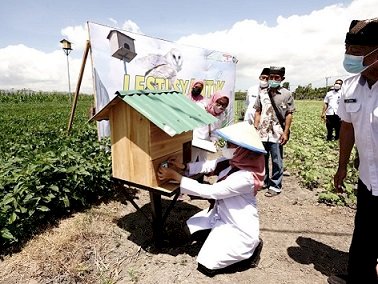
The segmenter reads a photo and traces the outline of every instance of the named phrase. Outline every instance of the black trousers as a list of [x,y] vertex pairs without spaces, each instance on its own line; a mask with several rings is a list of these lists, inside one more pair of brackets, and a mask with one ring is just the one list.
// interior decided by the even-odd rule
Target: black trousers
[[376,269],[378,254],[378,196],[373,196],[371,191],[368,190],[365,184],[360,180],[358,181],[357,198],[357,208],[355,218],[355,226],[349,251],[348,274],[349,279],[348,284],[354,284],[374,284],[378,283]]
[[326,121],[327,135],[327,139],[328,141],[332,140],[333,136],[333,129],[335,132],[335,140],[337,140],[339,139],[339,135],[341,123],[340,117],[339,116],[335,114],[336,115],[326,115]]

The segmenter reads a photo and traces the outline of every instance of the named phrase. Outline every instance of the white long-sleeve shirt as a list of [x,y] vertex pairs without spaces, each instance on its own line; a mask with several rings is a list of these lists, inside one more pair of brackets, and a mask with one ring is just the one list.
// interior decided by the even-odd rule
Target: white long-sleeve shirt
[[[212,229],[199,253],[197,261],[209,269],[219,269],[248,258],[252,256],[254,250],[259,243],[259,221],[256,203],[256,199],[254,195],[254,179],[251,172],[242,170],[233,173],[223,180],[211,185],[207,184],[202,184],[195,180],[187,177],[183,177],[180,184],[181,192],[188,194],[216,200],[214,206],[210,211],[207,209],[201,211],[190,218],[187,222],[187,224],[191,233],[201,230],[208,229]],[[189,174],[191,175],[202,172],[210,172],[214,170],[219,160],[208,161],[193,163],[189,164]],[[219,174],[219,179],[231,170],[230,166]]]

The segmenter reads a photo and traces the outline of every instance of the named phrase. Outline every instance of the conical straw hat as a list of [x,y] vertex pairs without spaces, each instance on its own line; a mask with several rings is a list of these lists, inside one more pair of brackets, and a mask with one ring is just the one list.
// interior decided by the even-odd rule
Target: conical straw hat
[[217,134],[225,140],[230,142],[239,146],[255,152],[260,153],[266,154],[267,153],[255,128],[246,121],[242,121],[244,122],[239,122],[235,124],[216,130],[216,134]]

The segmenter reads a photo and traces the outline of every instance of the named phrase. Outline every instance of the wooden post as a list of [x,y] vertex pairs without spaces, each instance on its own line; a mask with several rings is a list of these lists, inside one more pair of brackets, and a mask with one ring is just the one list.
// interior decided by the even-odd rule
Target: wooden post
[[156,248],[161,248],[163,244],[163,229],[162,208],[162,201],[160,193],[150,192],[151,208],[152,218],[152,222],[153,236],[155,243]]
[[84,72],[85,66],[87,59],[88,54],[90,49],[90,42],[91,41],[87,40],[86,49],[85,47],[83,58],[79,75],[78,82],[76,88],[75,94],[71,110],[71,112],[68,125],[67,133],[69,134],[72,127],[73,119],[75,113],[77,102],[78,97],[80,90],[81,85]]

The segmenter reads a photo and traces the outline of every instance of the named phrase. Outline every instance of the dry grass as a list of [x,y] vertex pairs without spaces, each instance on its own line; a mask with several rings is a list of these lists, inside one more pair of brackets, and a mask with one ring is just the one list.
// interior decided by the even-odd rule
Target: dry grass
[[[112,220],[118,219],[123,205],[117,201],[110,204],[94,207],[86,212],[78,213],[70,218],[61,221],[58,227],[53,228],[31,240],[19,253],[6,257],[0,267],[0,283],[32,283],[36,281],[40,283],[115,283],[120,272],[120,266],[131,259],[139,252],[131,252],[125,251],[120,256],[118,248],[122,245],[121,239],[126,237],[126,232],[120,229]],[[117,255],[112,254],[117,250]]]

